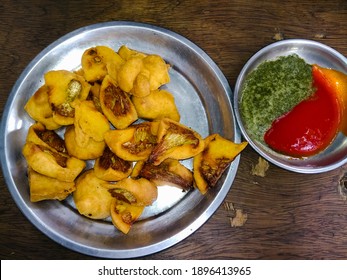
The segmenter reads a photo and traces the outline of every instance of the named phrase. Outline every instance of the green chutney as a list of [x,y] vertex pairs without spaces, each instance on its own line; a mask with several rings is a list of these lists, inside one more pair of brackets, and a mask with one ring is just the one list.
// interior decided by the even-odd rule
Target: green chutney
[[266,61],[261,64],[247,76],[241,92],[240,107],[240,113],[247,131],[252,138],[259,141],[264,142],[264,134],[270,128],[273,121],[284,114],[288,112],[296,105],[311,95],[314,91],[312,84],[313,80],[312,73],[312,65],[308,64],[301,58],[297,54],[278,57],[276,60]]

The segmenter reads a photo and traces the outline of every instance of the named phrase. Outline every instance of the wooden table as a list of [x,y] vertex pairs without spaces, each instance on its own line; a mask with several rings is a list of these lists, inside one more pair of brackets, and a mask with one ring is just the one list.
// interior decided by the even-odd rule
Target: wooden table
[[[169,29],[186,37],[202,48],[215,61],[227,78],[232,88],[243,65],[259,49],[277,40],[293,38],[303,38],[325,43],[346,56],[347,52],[347,2],[343,0],[327,1],[323,0],[279,1],[207,0],[153,1],[86,1],[2,0],[0,4],[0,83],[1,87],[0,108],[2,114],[8,96],[16,80],[29,62],[44,48],[63,35],[80,27],[100,22],[124,20],[148,23]],[[225,201],[207,223],[185,240],[167,250],[148,256],[143,259],[347,259],[347,195],[346,183],[347,165],[330,172],[314,175],[296,174],[277,167],[271,164],[264,177],[252,174],[252,168],[257,164],[259,156],[249,145],[242,154],[236,179]],[[1,172],[0,181],[1,191],[0,216],[0,259],[93,259],[92,257],[77,253],[59,245],[37,230],[20,212],[9,193]],[[242,226],[231,226],[235,211],[248,217]]]

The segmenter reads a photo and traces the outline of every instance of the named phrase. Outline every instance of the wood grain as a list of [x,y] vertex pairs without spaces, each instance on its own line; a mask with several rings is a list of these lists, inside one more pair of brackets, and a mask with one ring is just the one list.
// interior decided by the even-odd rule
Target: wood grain
[[[86,1],[2,0],[0,4],[0,83],[1,87],[0,110],[2,118],[6,101],[16,80],[29,62],[43,49],[63,35],[83,26],[106,21],[132,21],[148,23],[166,28],[185,36],[207,52],[224,73],[232,88],[243,65],[256,51],[280,38],[302,38],[315,40],[327,44],[347,56],[346,30],[347,22],[347,4],[346,0],[334,1],[311,0],[265,1],[220,0],[178,1]],[[173,247],[142,259],[347,259],[347,201],[338,187],[347,170],[346,166],[330,172],[313,175],[296,174],[271,165],[264,178],[252,175],[251,170],[258,160],[258,155],[250,146],[242,154],[237,176],[225,201],[207,223],[189,237]],[[0,259],[94,259],[92,257],[74,252],[51,240],[35,228],[17,208],[7,188],[1,172],[0,177],[1,196],[0,211]],[[247,214],[247,220],[242,227],[231,227],[230,220],[234,214],[225,204],[229,204]]]

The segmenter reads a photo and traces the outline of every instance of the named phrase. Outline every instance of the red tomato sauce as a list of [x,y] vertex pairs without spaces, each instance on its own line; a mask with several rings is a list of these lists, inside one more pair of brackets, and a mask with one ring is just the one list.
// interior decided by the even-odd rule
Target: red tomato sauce
[[291,111],[277,119],[273,122],[271,128],[265,133],[264,138],[265,142],[273,149],[284,154],[295,157],[305,157],[313,155],[325,149],[333,140],[338,132],[342,116],[339,101],[333,88],[327,83],[323,73],[317,68],[313,66],[313,74],[314,86],[316,90],[312,96],[296,105]]

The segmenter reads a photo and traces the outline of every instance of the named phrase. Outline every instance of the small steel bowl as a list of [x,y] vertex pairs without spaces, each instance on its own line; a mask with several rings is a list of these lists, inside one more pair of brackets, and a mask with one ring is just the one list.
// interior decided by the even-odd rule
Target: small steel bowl
[[338,168],[347,162],[347,137],[340,132],[335,139],[324,151],[312,156],[304,158],[295,158],[278,153],[271,149],[265,144],[251,138],[246,129],[241,115],[239,109],[242,88],[248,74],[253,70],[261,63],[267,60],[273,60],[280,56],[285,56],[293,54],[297,54],[309,64],[317,64],[323,67],[335,69],[347,74],[347,61],[346,57],[330,47],[312,40],[296,39],[288,39],[271,44],[263,48],[250,58],[241,71],[236,82],[234,93],[234,107],[237,122],[244,137],[255,150],[264,158],[270,162],[280,167],[294,172],[303,173],[319,173],[329,171]]

